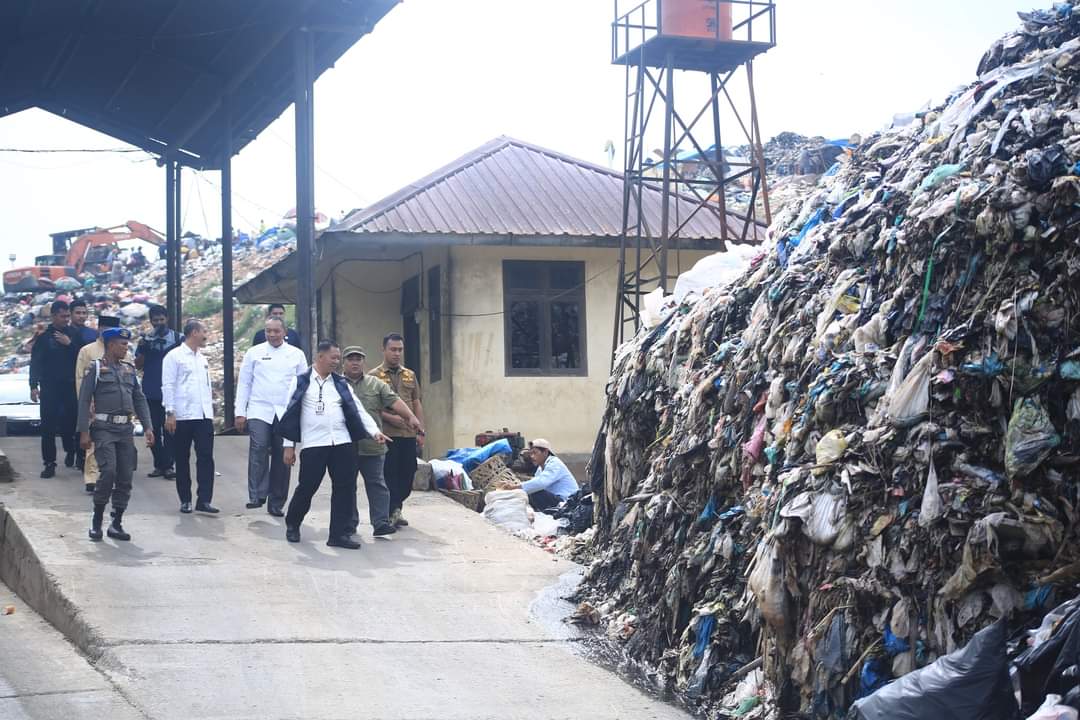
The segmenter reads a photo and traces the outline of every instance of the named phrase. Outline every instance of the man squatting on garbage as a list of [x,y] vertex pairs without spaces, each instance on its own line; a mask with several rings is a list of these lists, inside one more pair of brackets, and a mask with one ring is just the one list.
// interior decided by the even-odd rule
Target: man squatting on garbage
[[99,473],[94,492],[92,524],[88,534],[91,540],[101,540],[104,509],[111,499],[113,512],[112,521],[107,531],[109,538],[128,542],[132,538],[122,528],[122,516],[128,505],[137,458],[132,417],[136,414],[143,425],[148,448],[153,446],[154,438],[148,405],[141,389],[134,364],[126,360],[131,332],[121,328],[107,328],[102,335],[105,346],[105,355],[90,366],[83,380],[79,395],[78,429],[82,448],[88,449],[93,445]]
[[517,485],[528,493],[530,505],[536,510],[542,511],[557,507],[562,502],[579,489],[578,483],[564,463],[554,454],[550,442],[545,439],[539,438],[530,442],[530,447],[525,451],[537,468],[532,479]]

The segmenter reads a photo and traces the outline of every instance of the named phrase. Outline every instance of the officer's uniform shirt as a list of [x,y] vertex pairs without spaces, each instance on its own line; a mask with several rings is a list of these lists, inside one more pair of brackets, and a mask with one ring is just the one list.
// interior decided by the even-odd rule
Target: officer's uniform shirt
[[[421,390],[417,376],[412,370],[402,367],[392,369],[381,363],[379,366],[370,371],[371,375],[389,385],[411,410],[415,411],[415,401],[421,400]],[[414,438],[418,436],[414,430],[390,425],[385,429],[385,434],[391,437],[408,438]]]
[[[152,427],[149,409],[139,383],[134,365],[126,361],[115,364],[99,360],[90,366],[84,378],[80,392],[79,412],[77,428],[79,432],[89,432],[92,418],[95,423],[104,422],[91,417],[91,407],[94,415],[127,416],[137,416],[144,427]],[[109,425],[123,425],[123,423],[110,422]]]
[[[105,351],[103,340],[99,337],[98,339],[80,349],[77,357],[75,381],[76,392],[78,395],[81,391],[82,382],[88,370],[92,365],[94,361],[98,360],[104,357]],[[130,345],[128,351],[127,361],[133,363],[132,355]]]

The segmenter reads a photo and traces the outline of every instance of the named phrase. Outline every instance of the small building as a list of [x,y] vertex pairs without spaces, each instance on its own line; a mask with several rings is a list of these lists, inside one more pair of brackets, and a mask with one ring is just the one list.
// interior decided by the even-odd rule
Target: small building
[[[619,276],[619,247],[623,218],[623,174],[512,138],[500,137],[332,226],[316,240],[317,319],[320,336],[366,347],[369,367],[381,362],[381,338],[393,330],[405,336],[406,364],[421,377],[428,434],[425,455],[438,456],[449,448],[473,445],[476,433],[508,427],[530,437],[548,437],[558,452],[571,455],[591,451],[605,403]],[[682,227],[680,244],[668,252],[671,272],[687,269],[704,256],[724,249],[719,212],[711,208],[690,215],[697,202],[689,198],[671,211]],[[295,253],[237,288],[235,296],[243,303],[295,302]],[[644,202],[646,227],[660,228],[661,192]],[[764,239],[764,228],[754,225],[745,236],[754,244]],[[746,220],[728,215],[728,228],[740,234]]]

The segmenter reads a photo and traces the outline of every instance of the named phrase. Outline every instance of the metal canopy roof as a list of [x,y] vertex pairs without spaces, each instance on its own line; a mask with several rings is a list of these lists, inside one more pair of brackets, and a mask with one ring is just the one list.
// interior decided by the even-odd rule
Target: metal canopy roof
[[294,92],[294,51],[289,36],[300,27],[315,33],[315,76],[319,76],[396,5],[399,0],[144,0],[6,0],[0,4],[0,117],[36,106],[159,155],[170,148],[185,165],[201,168],[220,168],[224,130],[221,109],[222,99],[229,96],[234,153],[243,148],[292,104]]
[[[355,211],[328,232],[466,235],[532,236],[564,236],[586,238],[618,238],[622,233],[624,180],[621,173],[554,151],[504,136],[491,141],[438,170],[362,210]],[[676,227],[687,219],[678,237],[682,240],[709,240],[723,251],[725,235],[720,211],[713,205],[698,211],[696,198],[677,195],[671,213]],[[643,235],[659,235],[662,199],[660,188],[648,185],[643,196]],[[728,212],[728,240],[738,243],[747,219]],[[756,244],[765,238],[765,229],[750,222],[745,241]]]

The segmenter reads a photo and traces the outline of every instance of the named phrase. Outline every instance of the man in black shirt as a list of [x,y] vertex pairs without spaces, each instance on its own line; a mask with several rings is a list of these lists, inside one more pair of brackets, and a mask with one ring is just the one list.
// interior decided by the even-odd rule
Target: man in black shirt
[[[283,305],[275,303],[268,306],[267,314],[267,318],[278,318],[285,324],[285,309]],[[300,336],[294,329],[286,328],[286,342],[294,347],[301,348]],[[252,347],[266,342],[265,329],[260,329],[253,338]]]
[[75,464],[76,448],[75,424],[77,419],[77,404],[74,379],[77,356],[82,343],[79,333],[70,326],[70,307],[65,301],[55,301],[51,307],[51,324],[34,344],[31,354],[29,378],[32,400],[40,403],[42,460],[44,465],[41,478],[50,478],[55,475],[56,459],[55,437],[60,434],[65,454],[65,466],[71,467]]
[[79,299],[70,303],[69,307],[71,314],[71,327],[78,333],[80,340],[80,345],[83,346],[95,342],[98,337],[98,330],[87,327],[86,323],[89,317],[89,311],[86,301]]
[[154,468],[147,476],[174,479],[172,450],[169,445],[170,439],[164,431],[165,414],[162,391],[162,365],[165,355],[180,344],[183,339],[181,335],[168,327],[167,312],[165,308],[159,305],[153,305],[148,312],[153,330],[141,339],[136,349],[135,360],[136,368],[143,371],[142,389],[149,406],[155,441],[152,450],[154,461]]

